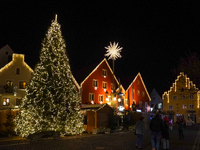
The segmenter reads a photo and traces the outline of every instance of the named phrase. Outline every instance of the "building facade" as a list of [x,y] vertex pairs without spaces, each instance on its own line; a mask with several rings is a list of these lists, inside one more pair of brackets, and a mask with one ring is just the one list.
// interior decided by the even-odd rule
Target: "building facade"
[[163,111],[174,112],[174,118],[173,118],[175,122],[180,119],[183,118],[186,120],[191,120],[195,123],[200,123],[200,115],[199,106],[200,102],[199,101],[200,97],[199,96],[200,93],[198,89],[188,77],[182,72],[180,74],[175,81],[169,91],[168,91],[164,93],[162,98],[163,100]]
[[[148,112],[149,110],[149,106],[151,99],[144,83],[142,77],[140,73],[138,73],[134,79],[133,81],[132,79],[131,85],[130,83],[127,89],[126,87],[125,96],[126,105],[125,109],[127,110],[134,110],[134,109],[139,112]],[[133,108],[134,107],[136,108]]]
[[12,57],[12,61],[11,61],[3,67],[0,70],[0,119],[0,129],[4,129],[3,123],[6,121],[5,117],[6,117],[5,113],[9,110],[10,111],[17,111],[21,100],[24,97],[25,93],[25,89],[28,82],[30,81],[33,70],[25,63],[23,54],[17,54],[13,53]]
[[162,111],[163,105],[163,100],[162,99],[155,89],[153,89],[150,95],[151,100],[150,105],[150,111],[157,110],[158,110]]

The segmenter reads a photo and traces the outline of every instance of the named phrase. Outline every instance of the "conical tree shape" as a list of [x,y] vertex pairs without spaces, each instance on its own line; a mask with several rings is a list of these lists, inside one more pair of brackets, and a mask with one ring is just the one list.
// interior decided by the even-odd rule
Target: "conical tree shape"
[[42,43],[42,46],[40,54],[40,61],[36,66],[31,80],[26,89],[26,94],[21,103],[19,107],[19,113],[15,119],[16,126],[15,131],[21,135],[22,137],[26,137],[31,134],[42,132],[53,131],[60,132],[61,135],[68,134],[78,134],[83,132],[83,117],[81,113],[79,108],[80,100],[80,96],[76,89],[75,85],[73,84],[72,75],[69,63],[69,60],[66,54],[66,45],[61,33],[60,26],[56,18],[52,23]]

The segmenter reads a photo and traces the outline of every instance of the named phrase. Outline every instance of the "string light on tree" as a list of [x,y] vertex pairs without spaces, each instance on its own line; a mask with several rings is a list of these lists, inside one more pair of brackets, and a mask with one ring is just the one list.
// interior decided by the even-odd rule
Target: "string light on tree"
[[68,134],[72,135],[75,134],[79,134],[84,131],[83,126],[83,116],[81,112],[79,107],[80,101],[80,96],[74,84],[68,58],[66,54],[66,45],[64,40],[60,29],[61,27],[57,20],[57,14],[52,22],[42,43],[42,46],[40,54],[40,61],[36,66],[29,84],[27,86],[26,90],[26,94],[21,103],[19,107],[19,113],[14,121],[16,125],[15,131],[23,137],[27,137],[31,134],[43,132],[53,131],[58,132],[62,135]]

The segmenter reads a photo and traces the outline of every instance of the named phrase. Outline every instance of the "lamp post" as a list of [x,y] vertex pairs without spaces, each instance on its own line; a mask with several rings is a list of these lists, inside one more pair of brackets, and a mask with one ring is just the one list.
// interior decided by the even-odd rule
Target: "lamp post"
[[112,100],[111,101],[111,106],[116,107],[116,98],[114,101],[115,96],[114,93],[115,95],[114,76],[114,60],[118,58],[118,57],[121,58],[122,56],[121,57],[120,53],[122,49],[123,48],[117,45],[119,44],[114,42],[113,45],[110,41],[110,45],[104,48],[107,49],[105,56],[109,57],[108,58],[108,59],[112,59],[113,61],[113,69],[112,67],[113,71],[113,87],[111,95]]

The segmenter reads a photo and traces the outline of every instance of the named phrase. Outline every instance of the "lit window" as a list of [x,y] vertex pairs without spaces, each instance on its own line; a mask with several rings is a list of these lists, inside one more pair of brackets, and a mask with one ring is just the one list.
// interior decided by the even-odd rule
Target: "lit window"
[[139,97],[140,94],[140,90],[137,90],[137,94]]
[[158,109],[161,109],[162,107],[162,103],[159,103],[158,105]]
[[16,74],[19,75],[20,73],[20,68],[16,68]]
[[189,97],[189,99],[194,99],[194,94],[190,94]]
[[125,99],[125,104],[128,105],[128,99]]
[[173,97],[173,100],[177,100],[177,96],[175,94]]
[[102,85],[103,83],[102,87],[103,85],[103,89],[107,89],[107,82],[103,82]]
[[89,101],[94,101],[94,93],[89,93]]
[[19,106],[21,102],[21,98],[16,98],[16,106]]
[[190,109],[194,109],[194,104],[190,104],[189,107]]
[[98,80],[94,79],[93,80],[93,87],[98,87]]
[[3,98],[3,106],[8,106],[10,102],[10,99],[8,98]]
[[13,81],[7,81],[5,86],[3,87],[6,89],[6,93],[12,93],[13,91]]
[[103,95],[99,95],[99,102],[102,103],[103,103]]
[[183,104],[182,107],[183,109],[187,109],[187,105],[185,104]]
[[102,72],[102,74],[105,78],[107,75],[107,70],[103,69]]
[[25,89],[26,87],[26,82],[23,81],[19,83],[19,89]]
[[181,100],[185,100],[185,95],[181,95]]
[[139,107],[142,107],[142,101],[139,101]]
[[173,110],[173,105],[169,105],[169,110]]

